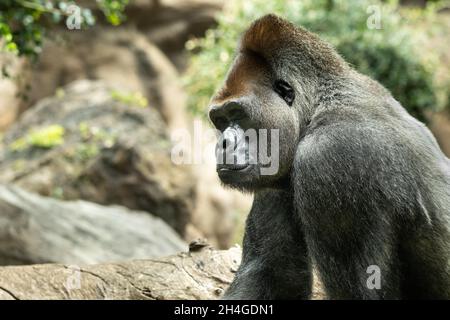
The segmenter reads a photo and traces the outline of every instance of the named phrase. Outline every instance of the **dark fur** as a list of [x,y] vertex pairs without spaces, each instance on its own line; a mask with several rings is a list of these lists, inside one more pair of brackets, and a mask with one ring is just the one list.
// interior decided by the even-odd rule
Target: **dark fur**
[[[280,128],[280,170],[276,176],[260,176],[256,166],[246,171],[220,177],[227,185],[255,192],[255,200],[247,222],[242,263],[225,298],[244,299],[309,298],[311,290],[311,263],[316,265],[330,299],[427,298],[450,299],[450,160],[444,156],[428,129],[408,114],[386,89],[376,82],[356,72],[327,44],[311,33],[273,15],[268,15],[256,21],[243,36],[236,58],[223,87],[213,99],[210,116],[213,123],[237,123],[244,128]],[[294,105],[290,107],[272,91],[272,84],[277,78],[289,82],[295,90]],[[381,290],[367,289],[367,268],[377,264],[381,270]],[[239,106],[240,117],[234,118],[228,107],[230,100]]]

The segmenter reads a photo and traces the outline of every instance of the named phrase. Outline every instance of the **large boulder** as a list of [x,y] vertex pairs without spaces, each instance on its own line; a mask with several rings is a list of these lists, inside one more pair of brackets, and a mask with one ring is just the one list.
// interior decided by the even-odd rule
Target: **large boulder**
[[45,99],[25,112],[19,121],[6,133],[0,146],[0,182],[19,186],[42,195],[57,197],[64,199],[82,199],[102,204],[120,204],[132,209],[144,210],[162,218],[179,233],[185,237],[187,227],[190,222],[195,200],[195,180],[189,168],[172,164],[170,154],[171,146],[167,136],[164,122],[152,106],[143,106],[141,97],[115,89],[98,82],[78,81],[59,91],[56,96]]
[[0,265],[16,265],[54,262],[70,264],[86,264],[117,261],[133,259],[154,258],[176,253],[187,249],[187,244],[162,220],[142,212],[131,211],[123,207],[105,207],[84,201],[66,202],[40,196],[27,192],[16,187],[0,186]]
[[[122,28],[116,29],[99,26],[95,26],[89,32],[83,31],[55,30],[53,34],[53,40],[46,41],[38,60],[29,71],[29,77],[30,89],[27,93],[28,99],[22,106],[22,111],[27,109],[43,98],[54,94],[57,89],[74,81],[83,79],[100,80],[108,84],[119,87],[126,91],[141,93],[148,101],[151,106],[158,111],[169,128],[174,128],[184,125],[185,115],[185,95],[180,83],[178,73],[172,64],[161,51],[136,30],[132,28]],[[65,57],[60,59],[54,57]]]

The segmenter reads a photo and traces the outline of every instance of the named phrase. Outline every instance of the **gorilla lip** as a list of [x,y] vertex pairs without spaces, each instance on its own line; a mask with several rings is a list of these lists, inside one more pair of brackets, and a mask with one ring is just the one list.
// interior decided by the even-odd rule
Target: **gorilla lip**
[[246,169],[251,165],[247,164],[237,164],[229,165],[219,164],[221,165],[217,165],[217,170],[218,172],[237,171],[242,171]]

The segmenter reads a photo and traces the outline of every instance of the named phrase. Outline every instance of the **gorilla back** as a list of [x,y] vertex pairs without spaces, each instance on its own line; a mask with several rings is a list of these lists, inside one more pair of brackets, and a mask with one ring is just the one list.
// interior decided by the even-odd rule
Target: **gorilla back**
[[[274,15],[268,15],[254,22],[242,37],[232,66],[222,87],[212,99],[209,114],[211,122],[224,133],[217,146],[217,171],[224,184],[255,193],[254,203],[248,218],[244,240],[242,264],[224,298],[232,299],[309,298],[311,291],[311,265],[315,265],[329,299],[367,299],[450,298],[450,160],[445,157],[428,129],[408,114],[383,86],[351,68],[332,47],[313,34]],[[270,133],[271,162],[262,161],[258,150],[260,138],[264,130],[277,131],[278,142]],[[277,171],[265,175],[263,170],[273,163],[275,154],[278,158]],[[249,139],[245,133],[251,129],[259,139]],[[225,157],[236,162],[221,161]],[[236,163],[243,154],[245,159]]]

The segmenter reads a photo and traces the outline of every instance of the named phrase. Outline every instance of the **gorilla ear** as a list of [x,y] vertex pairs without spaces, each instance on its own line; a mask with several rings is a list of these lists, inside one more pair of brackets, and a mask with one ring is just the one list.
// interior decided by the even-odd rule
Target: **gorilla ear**
[[241,41],[241,51],[250,51],[263,56],[269,55],[282,47],[285,42],[288,38],[292,39],[294,34],[298,32],[295,26],[274,14],[270,14],[262,17],[254,22],[244,34]]

